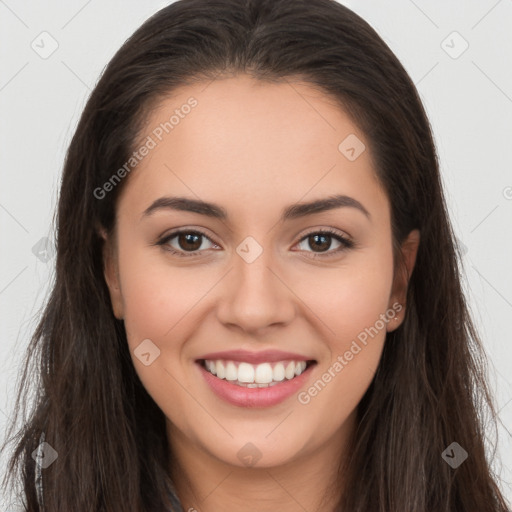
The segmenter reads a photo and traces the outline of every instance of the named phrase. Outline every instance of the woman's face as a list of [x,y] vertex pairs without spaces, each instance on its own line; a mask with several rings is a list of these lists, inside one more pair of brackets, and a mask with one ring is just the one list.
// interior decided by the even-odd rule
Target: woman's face
[[[354,426],[356,406],[367,389],[377,368],[387,332],[397,328],[403,319],[406,278],[394,278],[389,202],[376,177],[366,138],[345,113],[317,89],[298,83],[267,84],[242,76],[179,88],[152,112],[137,148],[140,161],[127,179],[118,201],[115,251],[106,255],[106,275],[116,316],[124,319],[132,360],[141,381],[167,418],[168,432],[176,450],[192,450],[230,465],[270,467],[301,459],[324,448],[336,454]],[[414,231],[404,252],[410,271],[414,263],[417,235]],[[303,206],[340,195],[330,208]]]

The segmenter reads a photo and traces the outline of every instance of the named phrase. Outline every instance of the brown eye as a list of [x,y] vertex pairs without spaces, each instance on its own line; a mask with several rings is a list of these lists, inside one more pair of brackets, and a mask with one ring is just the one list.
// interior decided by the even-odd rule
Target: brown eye
[[202,244],[201,239],[202,235],[193,233],[179,233],[177,237],[178,244],[180,248],[186,251],[191,251],[198,250]]
[[[312,232],[303,237],[299,243],[299,248],[307,252],[313,253],[313,256],[320,256],[324,253],[328,256],[336,254],[342,251],[353,247],[354,243],[340,234],[330,230],[322,230],[324,231]],[[332,250],[333,241],[338,245]],[[308,248],[313,249],[308,251]]]
[[[189,230],[187,231],[183,230],[172,233],[164,237],[158,244],[164,247],[168,251],[179,256],[194,256],[202,251],[210,248],[215,245],[205,234],[198,231]],[[204,245],[205,241],[209,242],[212,246]]]
[[308,235],[307,239],[309,247],[317,249],[323,252],[329,249],[333,238],[329,235],[319,234]]

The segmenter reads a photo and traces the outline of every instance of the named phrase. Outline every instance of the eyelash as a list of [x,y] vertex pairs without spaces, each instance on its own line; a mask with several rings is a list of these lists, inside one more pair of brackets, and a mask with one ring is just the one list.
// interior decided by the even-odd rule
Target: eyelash
[[[341,243],[341,246],[333,251],[319,253],[311,252],[312,256],[307,256],[314,259],[319,257],[326,258],[336,255],[348,249],[354,248],[356,244],[346,237],[331,229],[324,229],[326,230],[312,231],[307,233],[297,242],[300,243],[312,235],[327,235],[335,239]],[[212,243],[217,246],[206,234],[199,230],[192,230],[183,229],[170,233],[155,243],[160,246],[161,246],[167,251],[179,257],[196,257],[200,251],[188,252],[177,250],[167,245],[169,241],[181,234],[192,234],[201,236],[207,239]]]

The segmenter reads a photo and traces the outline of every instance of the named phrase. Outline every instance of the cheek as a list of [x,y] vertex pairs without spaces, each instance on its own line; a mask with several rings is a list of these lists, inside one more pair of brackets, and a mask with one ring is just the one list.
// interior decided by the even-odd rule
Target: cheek
[[336,268],[318,268],[302,273],[300,279],[295,279],[294,290],[307,306],[318,318],[315,323],[329,341],[331,352],[344,352],[348,343],[366,329],[374,325],[388,309],[393,277],[393,265],[392,256],[387,247],[383,246],[382,250],[358,254],[350,257]]
[[205,285],[208,281],[200,277],[202,272],[195,272],[187,268],[174,267],[165,264],[165,260],[158,248],[152,249],[144,248],[139,251],[130,253],[125,252],[119,261],[121,280],[125,326],[129,335],[129,342],[135,342],[138,338],[143,339],[147,338],[161,340],[169,336],[176,338],[176,334],[186,322],[187,314],[200,299],[208,289]]
[[[387,322],[393,318],[394,311],[389,304],[393,274],[393,265],[391,253],[385,248],[382,252],[376,252],[353,260],[355,264],[343,266],[330,272],[317,272],[315,276],[310,275],[300,292],[310,308],[318,316],[317,328],[322,331],[326,346],[330,354],[318,365],[316,379],[298,395],[298,402],[308,410],[308,415],[321,417],[326,419],[319,428],[326,435],[332,434],[337,427],[345,421],[350,413],[354,410],[370,384],[378,365],[385,340]],[[307,294],[307,289],[316,291]]]
[[[159,250],[145,247],[138,250],[124,251],[121,243],[120,248],[119,268],[123,299],[124,321],[130,353],[135,369],[145,389],[163,411],[188,411],[191,406],[189,396],[182,391],[182,348],[192,328],[194,315],[194,308],[210,287],[208,277],[197,277],[198,273],[188,269],[168,266]],[[150,364],[146,365],[138,354],[150,352]],[[126,237],[125,248],[131,246]],[[138,347],[148,347],[143,351]]]

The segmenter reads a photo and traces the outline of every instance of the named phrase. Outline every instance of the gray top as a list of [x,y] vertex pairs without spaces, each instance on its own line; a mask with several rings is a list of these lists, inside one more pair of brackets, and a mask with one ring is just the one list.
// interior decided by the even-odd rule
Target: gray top
[[169,493],[168,495],[172,505],[172,512],[184,512],[178,497],[176,493],[176,491],[172,483],[169,481],[168,485],[169,487]]

